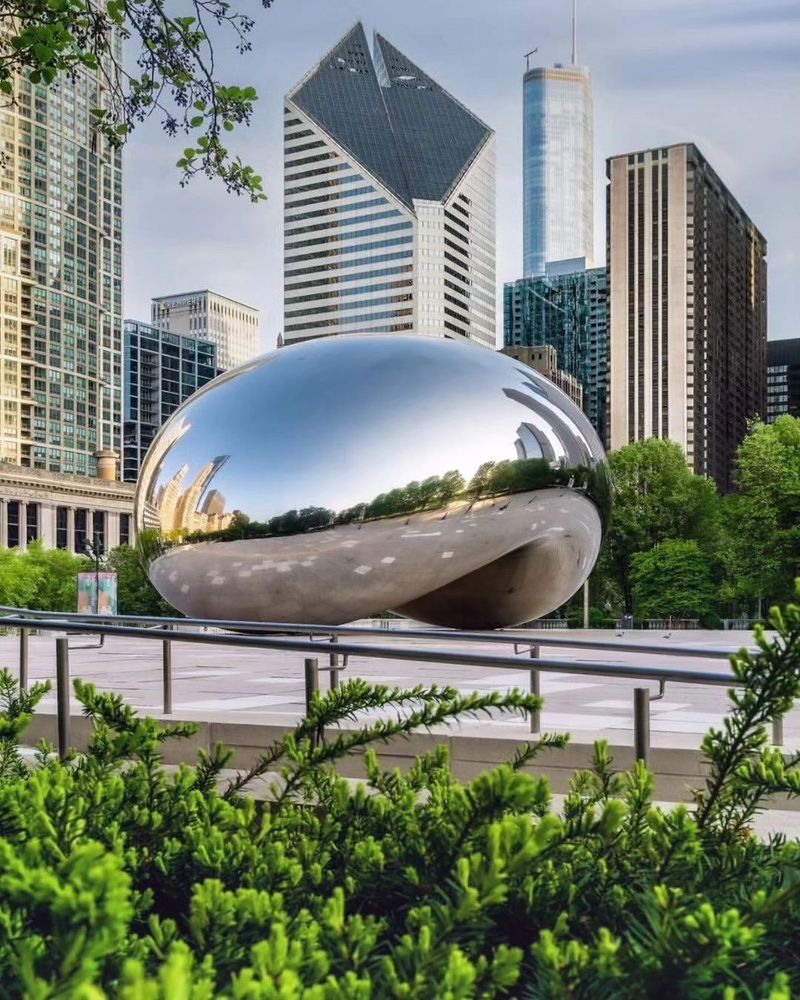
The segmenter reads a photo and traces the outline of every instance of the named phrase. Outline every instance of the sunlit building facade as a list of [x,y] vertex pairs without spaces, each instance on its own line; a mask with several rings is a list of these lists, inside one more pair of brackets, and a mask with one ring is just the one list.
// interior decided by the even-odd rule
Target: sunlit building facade
[[712,477],[723,491],[730,488],[735,450],[746,433],[749,418],[766,416],[767,314],[767,245],[764,237],[694,144],[687,143],[616,156],[607,160],[610,360],[610,444],[612,448],[650,437],[670,438],[682,447],[695,473]]
[[261,317],[260,310],[210,290],[205,289],[153,298],[151,305],[151,317],[153,326],[165,332],[190,336],[210,341],[216,345],[217,363],[222,370],[228,370],[253,359],[261,353]]
[[100,73],[80,68],[47,86],[16,78],[15,99],[0,106],[0,242],[0,461],[59,474],[94,475],[97,470],[97,454],[119,453],[121,420],[122,292],[122,161],[120,151],[111,148],[93,126],[92,109],[102,107],[105,98]]
[[376,34],[372,54],[360,22],[317,64],[285,99],[284,115],[284,342],[290,343],[333,334],[414,332],[495,347],[495,173],[493,132],[383,37]]
[[588,69],[576,65],[566,66],[557,64],[553,67],[540,67],[527,70],[523,80],[523,259],[524,277],[543,275],[547,262],[569,260],[581,261],[586,265],[591,265],[593,254],[593,113],[591,81]]

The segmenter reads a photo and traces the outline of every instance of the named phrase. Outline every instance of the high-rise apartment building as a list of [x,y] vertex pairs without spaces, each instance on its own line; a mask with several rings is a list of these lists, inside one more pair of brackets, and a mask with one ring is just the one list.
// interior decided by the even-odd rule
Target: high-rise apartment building
[[608,381],[608,285],[606,268],[562,272],[559,267],[550,265],[544,276],[524,278],[504,285],[504,342],[506,353],[512,349],[551,346],[556,350],[558,368],[579,382],[582,388],[582,406],[601,439],[606,441],[606,401]]
[[607,195],[610,320],[610,444],[613,449],[646,437],[669,438],[681,445],[696,473],[712,476],[723,490],[729,488],[733,455],[752,416],[766,416],[766,240],[694,144],[681,144],[613,157],[607,161]]
[[217,375],[216,344],[209,340],[184,334],[169,333],[147,324],[126,319],[124,327],[123,462],[123,479],[131,483],[137,480],[143,458],[160,427],[182,402]]
[[371,56],[363,26],[358,22],[286,97],[284,111],[284,338],[286,343],[332,334],[414,332],[495,347],[495,176],[493,131],[385,39],[376,34]]
[[14,98],[0,106],[0,341],[0,460],[46,472],[95,475],[99,452],[105,467],[114,471],[110,453],[119,451],[121,418],[122,284],[122,163],[120,151],[111,149],[93,125],[92,109],[104,106],[102,73],[81,68],[48,86],[17,77]]
[[152,298],[151,315],[152,324],[162,331],[177,334],[186,334],[213,342],[217,349],[217,363],[222,370],[228,370],[252,359],[261,353],[261,315],[258,309],[207,289]]
[[767,342],[767,382],[766,421],[772,423],[780,416],[786,414],[800,418],[800,338],[794,338]]
[[547,262],[582,259],[584,266],[592,264],[593,254],[593,111],[591,80],[588,69],[577,65],[575,38],[575,13],[573,4],[572,65],[528,68],[523,77],[523,272],[526,277],[544,274]]

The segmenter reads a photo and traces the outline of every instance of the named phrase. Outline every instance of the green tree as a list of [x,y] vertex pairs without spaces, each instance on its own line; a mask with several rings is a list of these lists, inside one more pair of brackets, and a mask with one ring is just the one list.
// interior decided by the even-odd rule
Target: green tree
[[119,546],[111,551],[108,558],[108,570],[117,573],[118,609],[120,614],[151,616],[164,616],[171,617],[177,614],[174,608],[163,599],[150,581],[145,569],[141,556],[137,550],[126,546]]
[[737,493],[726,499],[724,511],[727,594],[733,600],[757,602],[759,613],[762,603],[786,600],[791,596],[794,578],[800,571],[800,419],[785,414],[772,424],[754,423],[737,451],[735,477]]
[[75,611],[77,603],[77,573],[91,567],[91,563],[87,560],[60,549],[45,550],[39,540],[30,543],[25,553],[15,549],[0,550],[0,604],[46,611]]
[[647,551],[637,553],[632,557],[631,578],[634,609],[641,618],[702,618],[712,610],[715,596],[715,587],[710,573],[708,556],[695,541],[682,541],[668,540]]
[[0,604],[7,606],[33,609],[38,582],[38,574],[31,573],[29,565],[23,560],[17,548],[10,549],[4,548],[0,550]]
[[[223,139],[236,127],[250,122],[257,95],[254,87],[225,84],[216,77],[213,32],[227,30],[240,56],[251,50],[252,16],[233,9],[227,0],[178,0],[173,5],[154,0],[5,0],[2,5],[3,58],[0,62],[0,94],[13,102],[17,97],[17,79],[26,77],[35,85],[46,86],[82,70],[99,73],[104,97],[90,110],[96,130],[115,148],[122,145],[136,125],[155,113],[168,135],[190,137],[177,164],[183,185],[198,172],[221,179],[229,191],[258,200],[264,197],[261,177],[228,150]],[[122,60],[122,41],[128,46],[128,59]],[[260,0],[265,9],[273,0]]]
[[[680,446],[670,441],[661,439],[647,439],[624,447],[608,455],[613,487],[613,509],[597,571],[598,577],[606,576],[619,589],[626,612],[633,611],[632,569],[634,556],[668,540],[693,540],[710,559],[720,542],[720,503],[714,482],[691,472]],[[593,577],[593,584],[600,593],[609,592],[608,585]]]

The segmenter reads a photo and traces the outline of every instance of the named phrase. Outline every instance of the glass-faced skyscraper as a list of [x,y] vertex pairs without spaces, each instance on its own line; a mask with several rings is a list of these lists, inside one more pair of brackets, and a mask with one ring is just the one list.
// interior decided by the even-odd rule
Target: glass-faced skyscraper
[[145,455],[160,428],[181,403],[218,374],[217,360],[218,352],[217,344],[207,337],[170,333],[149,324],[126,320],[124,326],[123,458],[122,477],[125,481],[136,482]]
[[285,343],[333,334],[409,332],[464,340],[495,348],[495,187],[494,132],[380,35],[376,35],[371,55],[363,26],[358,22],[286,97],[284,112],[284,313]]
[[561,273],[553,267],[545,275],[521,279],[504,285],[504,344],[506,349],[553,347],[557,354],[557,368],[578,381],[582,388],[582,406],[601,439],[606,440],[606,402],[608,379],[608,329],[607,325],[608,281],[606,267]]
[[532,68],[525,72],[523,87],[523,264],[525,277],[545,274],[545,263],[583,257],[589,265],[593,255],[593,119],[591,82],[588,69],[576,65]]
[[[0,107],[0,243],[0,460],[49,472],[95,475],[98,458],[120,449],[122,321],[122,158],[94,128],[92,112],[107,100],[102,71],[80,68],[46,87],[19,76],[15,80],[15,100]],[[117,37],[118,56],[121,61],[121,41]]]

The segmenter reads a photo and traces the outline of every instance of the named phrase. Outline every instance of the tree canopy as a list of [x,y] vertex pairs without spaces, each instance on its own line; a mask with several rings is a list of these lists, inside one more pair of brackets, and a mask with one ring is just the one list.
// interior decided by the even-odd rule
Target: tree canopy
[[[251,49],[250,34],[255,22],[250,14],[234,10],[226,0],[180,0],[170,5],[158,0],[41,0],[0,0],[4,35],[3,58],[0,62],[0,93],[13,102],[16,91],[15,77],[24,75],[34,84],[50,85],[83,70],[97,72],[103,85],[103,97],[91,112],[96,130],[114,147],[121,146],[138,123],[155,114],[169,136],[189,135],[190,139],[177,163],[183,185],[198,172],[221,179],[229,191],[247,196],[256,201],[265,197],[260,176],[226,147],[226,136],[238,126],[249,124],[258,95],[252,86],[225,83],[217,77],[214,33],[226,33],[241,56]],[[129,47],[129,57],[123,60],[122,43]],[[273,0],[260,0],[267,9]]]
[[709,567],[709,560],[696,541],[667,540],[649,550],[636,553],[632,558],[632,586],[634,606],[637,614],[644,618],[703,618],[713,609],[716,594]]
[[613,485],[613,508],[598,572],[609,577],[619,590],[625,610],[633,610],[632,568],[634,556],[668,540],[679,539],[696,541],[702,551],[710,553],[718,542],[720,526],[718,496],[714,482],[692,472],[680,447],[669,440],[648,439],[622,447],[608,456]]
[[800,576],[800,419],[785,415],[772,424],[754,423],[737,451],[735,475],[737,490],[725,503],[726,537],[725,553],[728,587],[731,596],[773,602],[788,599],[793,591],[795,577]]

